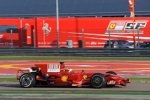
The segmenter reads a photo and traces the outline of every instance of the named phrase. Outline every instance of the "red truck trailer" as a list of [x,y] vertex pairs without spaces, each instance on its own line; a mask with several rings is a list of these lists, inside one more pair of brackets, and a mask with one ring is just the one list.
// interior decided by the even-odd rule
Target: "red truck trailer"
[[[36,18],[2,18],[0,19],[0,44],[4,45],[0,47],[5,47],[5,45],[3,44],[12,44],[13,41],[13,46],[18,47],[25,47],[46,48],[56,48],[57,46],[57,42],[59,42],[59,48],[63,47],[74,48],[78,48],[82,47],[87,48],[104,48],[107,42],[111,40],[112,41],[116,40],[117,41],[122,41],[133,42],[133,38],[134,34],[135,36],[136,43],[140,42],[144,42],[149,43],[150,41],[150,18],[148,17],[139,17],[135,18],[134,26],[133,23],[132,18],[126,17],[77,17],[59,18],[59,33],[56,33],[56,18],[48,17],[40,17]],[[2,30],[4,26],[6,26],[10,28],[13,27],[18,28],[18,32],[17,30],[16,33],[10,34],[10,32],[5,32],[1,31]]]

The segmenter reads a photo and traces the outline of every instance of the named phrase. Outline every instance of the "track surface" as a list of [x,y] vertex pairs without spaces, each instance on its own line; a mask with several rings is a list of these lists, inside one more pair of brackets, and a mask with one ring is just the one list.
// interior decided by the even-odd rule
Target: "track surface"
[[21,88],[18,83],[0,83],[0,100],[39,100],[77,100],[101,100],[99,99],[106,100],[150,100],[150,83],[139,83],[131,82],[133,83],[129,84],[125,87],[120,87],[118,86],[111,88],[110,87],[98,89],[88,88],[71,88],[53,87],[45,87],[27,88]]
[[53,91],[51,90],[60,91],[66,91],[64,90],[69,91],[141,91],[150,92],[150,82],[132,82],[128,84],[126,84],[128,85],[124,87],[122,86],[109,87],[98,89],[88,88],[90,87],[82,88],[73,87],[75,88],[71,87],[72,88],[59,87],[45,87],[47,86],[41,87],[25,88],[21,88],[19,84],[19,81],[18,83],[14,82],[7,83],[5,82],[1,82],[0,84],[0,88],[1,92],[3,90],[13,91],[11,90],[24,90],[22,91],[27,90],[25,91],[29,90],[28,91],[32,90],[37,91],[43,91],[47,90],[46,91],[48,90]]
[[[71,68],[76,71],[84,70],[88,72],[96,72],[94,71],[103,72],[110,71],[115,71],[119,74],[126,75],[150,75],[150,61],[119,61],[65,61],[66,67],[67,67]],[[16,74],[17,69],[34,66],[34,64],[41,63],[60,63],[57,61],[1,61],[0,64],[0,74]]]
[[68,94],[70,95],[66,94],[58,94],[60,95],[54,94],[43,94],[39,95],[41,94],[36,95],[32,94],[27,94],[17,95],[11,94],[13,95],[7,94],[9,95],[0,95],[0,100],[150,100],[150,96],[146,95],[135,95],[137,96],[129,95],[96,95],[80,94]]

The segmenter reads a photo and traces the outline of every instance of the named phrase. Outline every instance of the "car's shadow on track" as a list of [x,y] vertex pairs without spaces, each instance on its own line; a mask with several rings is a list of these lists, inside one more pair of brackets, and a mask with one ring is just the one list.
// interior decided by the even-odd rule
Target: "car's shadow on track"
[[[58,89],[61,88],[61,89],[66,88],[73,89],[78,88],[82,88],[93,89],[93,88],[89,86],[79,87],[65,86],[52,86],[42,85],[38,85],[34,87],[32,87],[32,89],[36,88],[36,89],[41,88],[45,89],[43,88],[53,88],[51,89],[58,88]],[[13,88],[20,89],[22,88],[19,83],[15,83],[17,82],[13,83],[0,83],[0,89],[9,89]],[[122,88],[122,86],[105,86],[107,87],[102,87],[106,89],[113,88]]]
[[9,87],[16,88],[20,88],[20,85],[16,83],[0,83],[0,87]]

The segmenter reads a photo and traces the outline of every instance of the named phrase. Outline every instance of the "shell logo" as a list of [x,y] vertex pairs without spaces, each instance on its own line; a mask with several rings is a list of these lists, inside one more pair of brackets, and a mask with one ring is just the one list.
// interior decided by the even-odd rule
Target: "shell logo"
[[67,82],[68,76],[65,75],[61,77],[61,79],[63,82]]
[[116,25],[115,23],[112,23],[109,25],[109,29],[115,29]]

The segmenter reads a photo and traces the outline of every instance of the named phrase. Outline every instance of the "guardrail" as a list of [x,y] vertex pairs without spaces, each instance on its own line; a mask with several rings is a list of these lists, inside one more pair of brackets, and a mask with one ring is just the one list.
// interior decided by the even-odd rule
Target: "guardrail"
[[82,56],[99,57],[108,57],[106,56],[111,57],[150,57],[150,49],[108,49],[92,48],[58,48],[60,49],[56,48],[31,48],[15,49],[6,49],[2,48],[4,49],[0,49],[0,55],[15,55],[19,56],[23,55],[30,56],[28,55],[35,56]]

